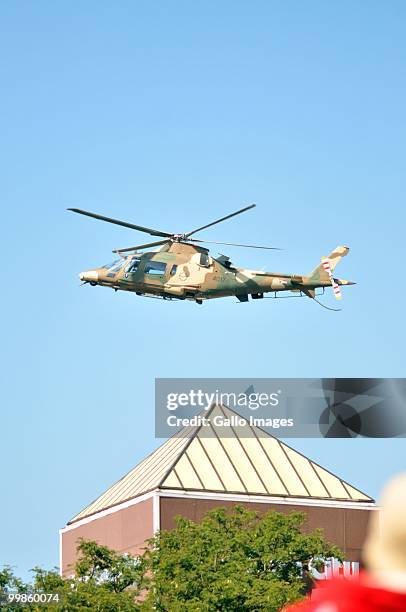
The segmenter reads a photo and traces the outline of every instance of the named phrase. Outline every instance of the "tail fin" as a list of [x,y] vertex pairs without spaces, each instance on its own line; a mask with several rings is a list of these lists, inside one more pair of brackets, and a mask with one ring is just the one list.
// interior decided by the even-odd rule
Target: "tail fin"
[[308,277],[308,280],[315,283],[319,281],[325,282],[330,280],[330,275],[324,263],[328,259],[330,271],[332,272],[343,257],[347,255],[349,251],[349,248],[345,246],[338,246],[329,254],[327,258],[322,258],[322,262],[312,271]]

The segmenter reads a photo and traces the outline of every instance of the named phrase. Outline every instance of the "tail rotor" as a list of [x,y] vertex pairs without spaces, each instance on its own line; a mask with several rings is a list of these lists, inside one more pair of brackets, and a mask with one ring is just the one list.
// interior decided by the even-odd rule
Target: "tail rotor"
[[332,272],[330,264],[330,261],[328,257],[322,257],[322,260],[321,260],[323,268],[328,275],[329,278],[333,289],[334,295],[337,300],[341,300],[342,299],[342,295],[341,290],[339,285],[334,278]]

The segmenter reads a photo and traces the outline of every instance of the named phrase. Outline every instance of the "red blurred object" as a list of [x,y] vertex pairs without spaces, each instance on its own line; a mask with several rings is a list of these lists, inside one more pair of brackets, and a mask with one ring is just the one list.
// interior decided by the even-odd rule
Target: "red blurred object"
[[326,581],[312,591],[312,598],[287,608],[283,612],[399,612],[406,612],[406,592],[391,591],[374,585],[371,579],[365,575],[357,579],[351,580],[339,579]]

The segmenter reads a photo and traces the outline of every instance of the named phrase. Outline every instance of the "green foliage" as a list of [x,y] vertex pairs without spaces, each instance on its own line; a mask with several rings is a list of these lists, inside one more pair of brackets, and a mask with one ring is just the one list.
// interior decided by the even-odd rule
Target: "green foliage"
[[[20,592],[43,594],[44,593],[59,593],[60,601],[44,605],[25,604],[22,610],[41,611],[48,610],[64,612],[76,612],[88,610],[99,612],[131,612],[138,611],[140,607],[136,600],[142,587],[145,572],[143,560],[135,558],[129,555],[121,555],[106,547],[91,541],[80,540],[78,547],[78,560],[72,572],[73,577],[69,578],[61,577],[56,569],[50,571],[37,567],[32,570],[34,575],[32,584],[24,584],[16,578],[10,568],[6,567],[0,571],[0,586],[3,591],[16,590]],[[6,611],[20,609],[17,606],[1,608]]]
[[143,583],[145,570],[145,564],[142,558],[136,558],[127,554],[122,555],[118,554],[107,547],[99,545],[95,542],[82,540],[77,548],[81,555],[75,567],[75,574],[77,578],[85,581],[91,580],[98,584],[102,584],[109,591],[116,593],[121,593],[131,586],[137,585],[139,586]]
[[2,592],[15,591],[20,592],[24,592],[27,590],[27,586],[22,580],[15,576],[13,570],[10,566],[6,565],[0,571],[0,589]]
[[283,605],[300,599],[308,590],[311,580],[309,574],[309,562],[314,557],[342,557],[339,550],[325,541],[320,530],[305,535],[301,530],[306,516],[300,513],[284,514],[269,512],[264,515],[236,506],[231,512],[221,508],[209,512],[199,524],[178,516],[175,530],[158,533],[150,542],[150,547],[145,556],[153,576],[153,587],[149,591],[145,605],[148,609],[175,612],[187,606],[188,610],[213,611],[279,610]]
[[335,546],[326,542],[320,530],[305,534],[303,530],[305,515],[300,513],[284,514],[269,512],[263,515],[237,506],[231,510],[220,508],[210,511],[199,524],[178,516],[174,530],[159,533],[151,540],[143,556],[139,558],[120,554],[95,542],[82,540],[78,544],[78,559],[70,578],[61,577],[56,570],[49,571],[36,567],[32,584],[25,584],[15,576],[11,568],[7,566],[0,570],[0,587],[2,591],[14,590],[35,593],[60,593],[60,603],[39,606],[25,605],[24,610],[120,612],[149,611],[182,612],[186,609],[192,612],[231,611],[276,611],[288,603],[298,600],[307,592],[310,584],[309,563],[312,558],[343,557]]

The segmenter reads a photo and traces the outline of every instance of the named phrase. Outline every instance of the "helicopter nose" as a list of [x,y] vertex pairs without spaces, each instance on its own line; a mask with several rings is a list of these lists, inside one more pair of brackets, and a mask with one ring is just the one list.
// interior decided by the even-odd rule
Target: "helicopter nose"
[[81,272],[79,275],[80,280],[83,281],[93,282],[97,282],[99,278],[98,272],[96,271],[84,271],[86,272]]

